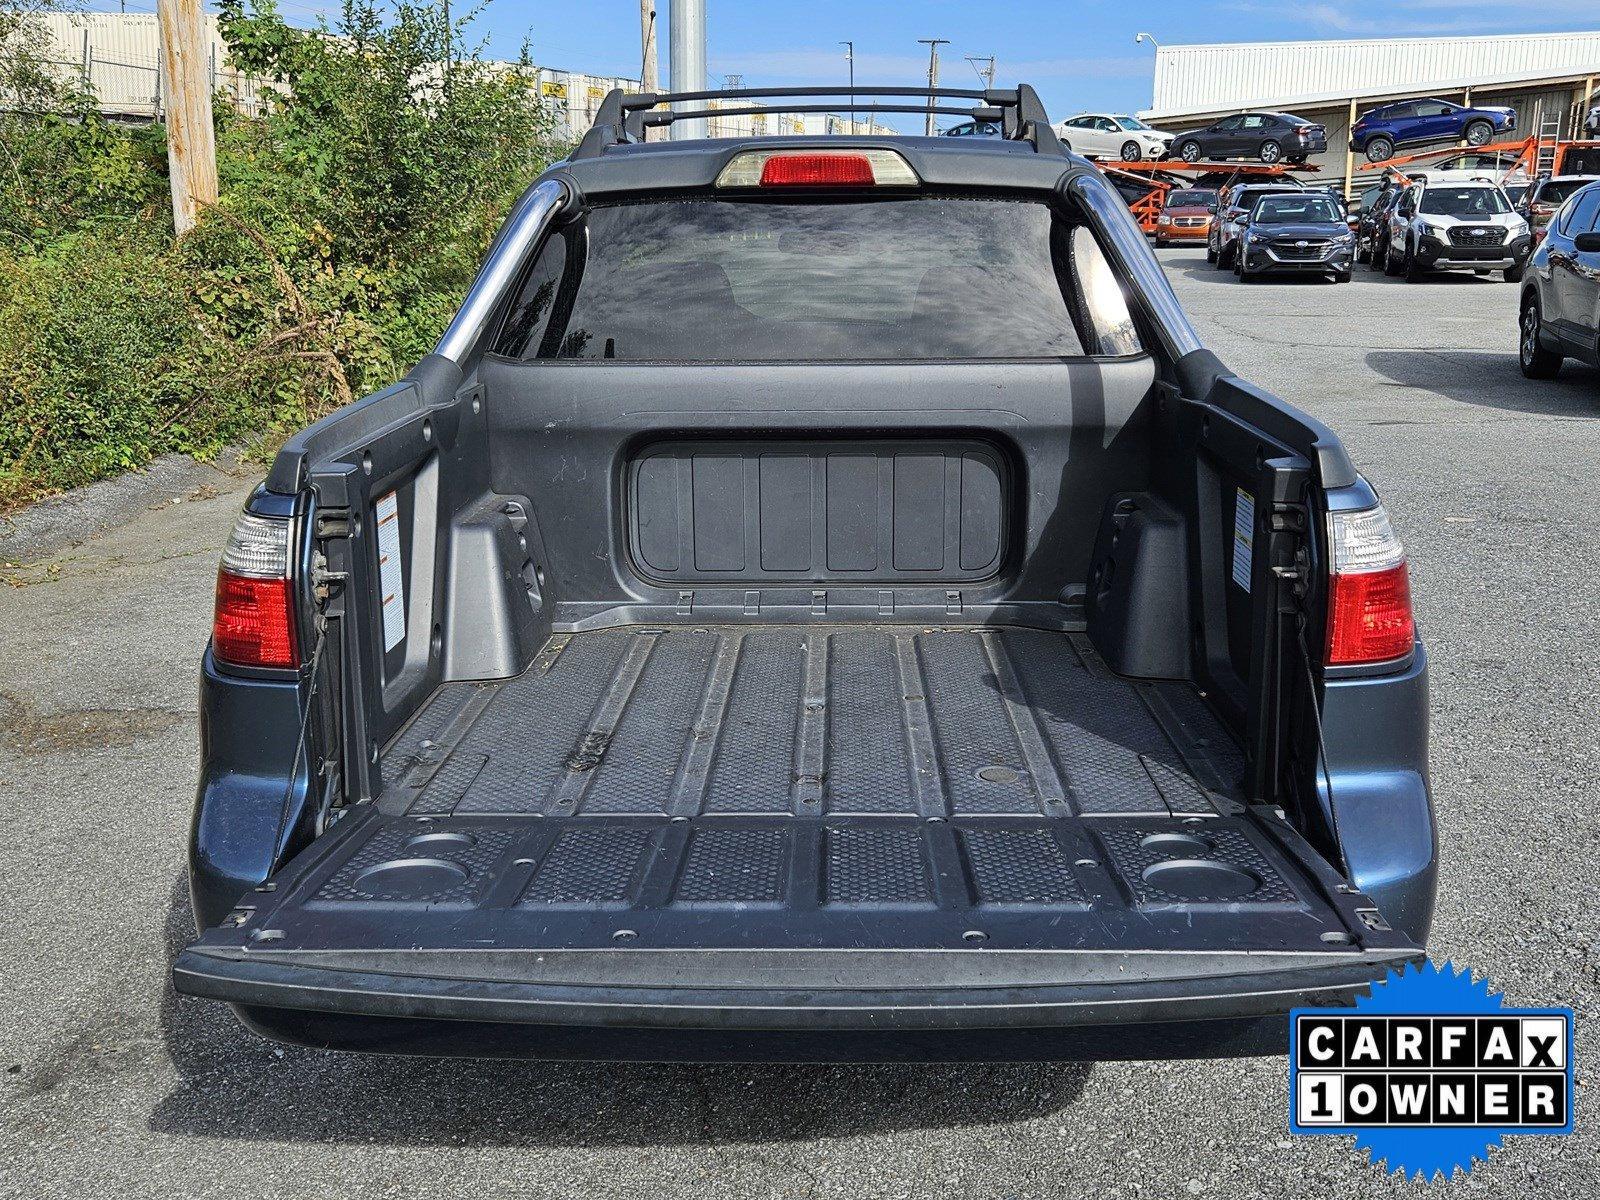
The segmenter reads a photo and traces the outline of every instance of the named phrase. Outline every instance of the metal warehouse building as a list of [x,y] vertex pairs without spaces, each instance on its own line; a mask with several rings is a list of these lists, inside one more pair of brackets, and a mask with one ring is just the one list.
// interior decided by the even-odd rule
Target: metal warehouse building
[[1600,35],[1599,31],[1555,34],[1169,46],[1156,51],[1153,105],[1140,115],[1157,127],[1178,131],[1197,128],[1230,113],[1248,110],[1288,111],[1327,126],[1328,152],[1314,158],[1331,183],[1361,172],[1366,162],[1348,151],[1349,129],[1360,113],[1393,101],[1427,97],[1516,108],[1518,137],[1542,132],[1565,138],[1577,136],[1582,117],[1600,88]]

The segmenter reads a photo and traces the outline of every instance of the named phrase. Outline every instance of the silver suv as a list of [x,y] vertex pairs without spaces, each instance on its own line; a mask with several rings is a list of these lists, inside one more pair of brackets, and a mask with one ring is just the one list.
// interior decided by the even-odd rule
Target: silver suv
[[1499,269],[1508,283],[1520,280],[1533,243],[1527,221],[1516,212],[1500,186],[1489,182],[1422,182],[1410,184],[1390,211],[1384,270],[1387,275],[1403,275],[1409,283],[1419,281],[1428,271],[1469,270],[1482,276]]

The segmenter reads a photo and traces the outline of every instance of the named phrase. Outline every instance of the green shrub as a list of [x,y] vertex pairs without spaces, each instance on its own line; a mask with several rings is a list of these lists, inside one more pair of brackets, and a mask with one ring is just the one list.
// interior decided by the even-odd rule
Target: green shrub
[[[181,244],[172,241],[162,130],[117,125],[98,118],[90,102],[30,73],[26,55],[0,55],[0,91],[8,71],[32,89],[33,109],[0,114],[0,159],[18,167],[0,174],[0,508],[142,465],[163,452],[210,455],[225,444],[248,441],[268,455],[284,435],[335,405],[392,381],[431,348],[447,323],[508,206],[558,151],[530,79],[482,62],[461,48],[464,22],[448,27],[435,7],[348,0],[335,30],[306,31],[287,26],[271,1],[221,0],[218,17],[240,70],[279,81],[286,89],[262,117],[244,117],[218,105],[219,204]],[[0,39],[8,4],[0,0]]]

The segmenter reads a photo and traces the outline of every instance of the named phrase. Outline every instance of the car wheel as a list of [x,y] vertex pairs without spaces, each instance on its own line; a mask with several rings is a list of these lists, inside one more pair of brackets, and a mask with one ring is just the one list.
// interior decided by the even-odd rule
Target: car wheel
[[1141,157],[1140,147],[1135,141],[1129,140],[1122,145],[1120,149],[1121,157],[1123,161],[1135,162],[1140,161]]
[[1393,156],[1394,145],[1391,139],[1381,136],[1370,139],[1367,143],[1365,149],[1365,154],[1368,161],[1373,163],[1383,161]]
[[1353,272],[1348,270],[1346,271],[1334,274],[1333,279],[1334,283],[1347,283],[1351,281]]
[[1166,248],[1169,243],[1158,235],[1154,240],[1154,248],[1159,249]]
[[1395,277],[1401,274],[1403,263],[1397,256],[1391,243],[1386,249],[1383,269],[1385,276]]
[[1475,120],[1468,123],[1464,129],[1463,136],[1469,146],[1481,146],[1487,144],[1493,136],[1493,125],[1487,120]]
[[1217,266],[1224,270],[1235,270],[1237,265],[1237,249],[1234,244],[1219,250],[1217,261]]
[[1372,270],[1381,271],[1385,268],[1386,252],[1386,242],[1375,240],[1369,253],[1368,262]]
[[1066,139],[1061,139],[1062,148],[1066,153],[1070,154],[1074,152],[1071,142]]
[[1407,283],[1421,282],[1423,278],[1423,273],[1417,262],[1414,245],[1408,242],[1402,265],[1402,272]]
[[1194,163],[1200,161],[1202,153],[1199,143],[1191,139],[1183,142],[1179,148],[1179,155],[1186,163]]
[[1536,293],[1530,293],[1522,307],[1519,329],[1519,365],[1525,377],[1533,379],[1548,379],[1556,376],[1564,357],[1546,349],[1540,344],[1540,333],[1542,326],[1542,310]]
[[1504,281],[1508,283],[1520,283],[1524,277],[1524,267],[1520,266],[1515,266],[1504,270],[1503,275]]
[[1287,162],[1294,166],[1303,166],[1307,161],[1307,155],[1296,155],[1288,157]]
[[1260,161],[1267,164],[1277,163],[1282,157],[1283,151],[1278,142],[1268,139],[1261,144],[1258,153]]
[[1218,257],[1217,251],[1208,240],[1205,255],[1206,261],[1211,264],[1216,264]]

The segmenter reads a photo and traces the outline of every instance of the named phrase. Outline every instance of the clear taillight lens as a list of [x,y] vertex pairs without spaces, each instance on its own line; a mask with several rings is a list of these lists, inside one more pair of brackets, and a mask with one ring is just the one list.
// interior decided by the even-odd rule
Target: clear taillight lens
[[244,513],[239,518],[229,538],[218,573],[213,626],[213,653],[218,660],[235,665],[271,668],[293,668],[299,664],[289,566],[289,522]]
[[1402,543],[1394,533],[1386,511],[1380,506],[1358,512],[1336,512],[1329,515],[1330,552],[1329,605],[1325,659],[1327,665],[1357,665],[1384,662],[1402,657],[1411,650],[1415,634],[1406,557]]

